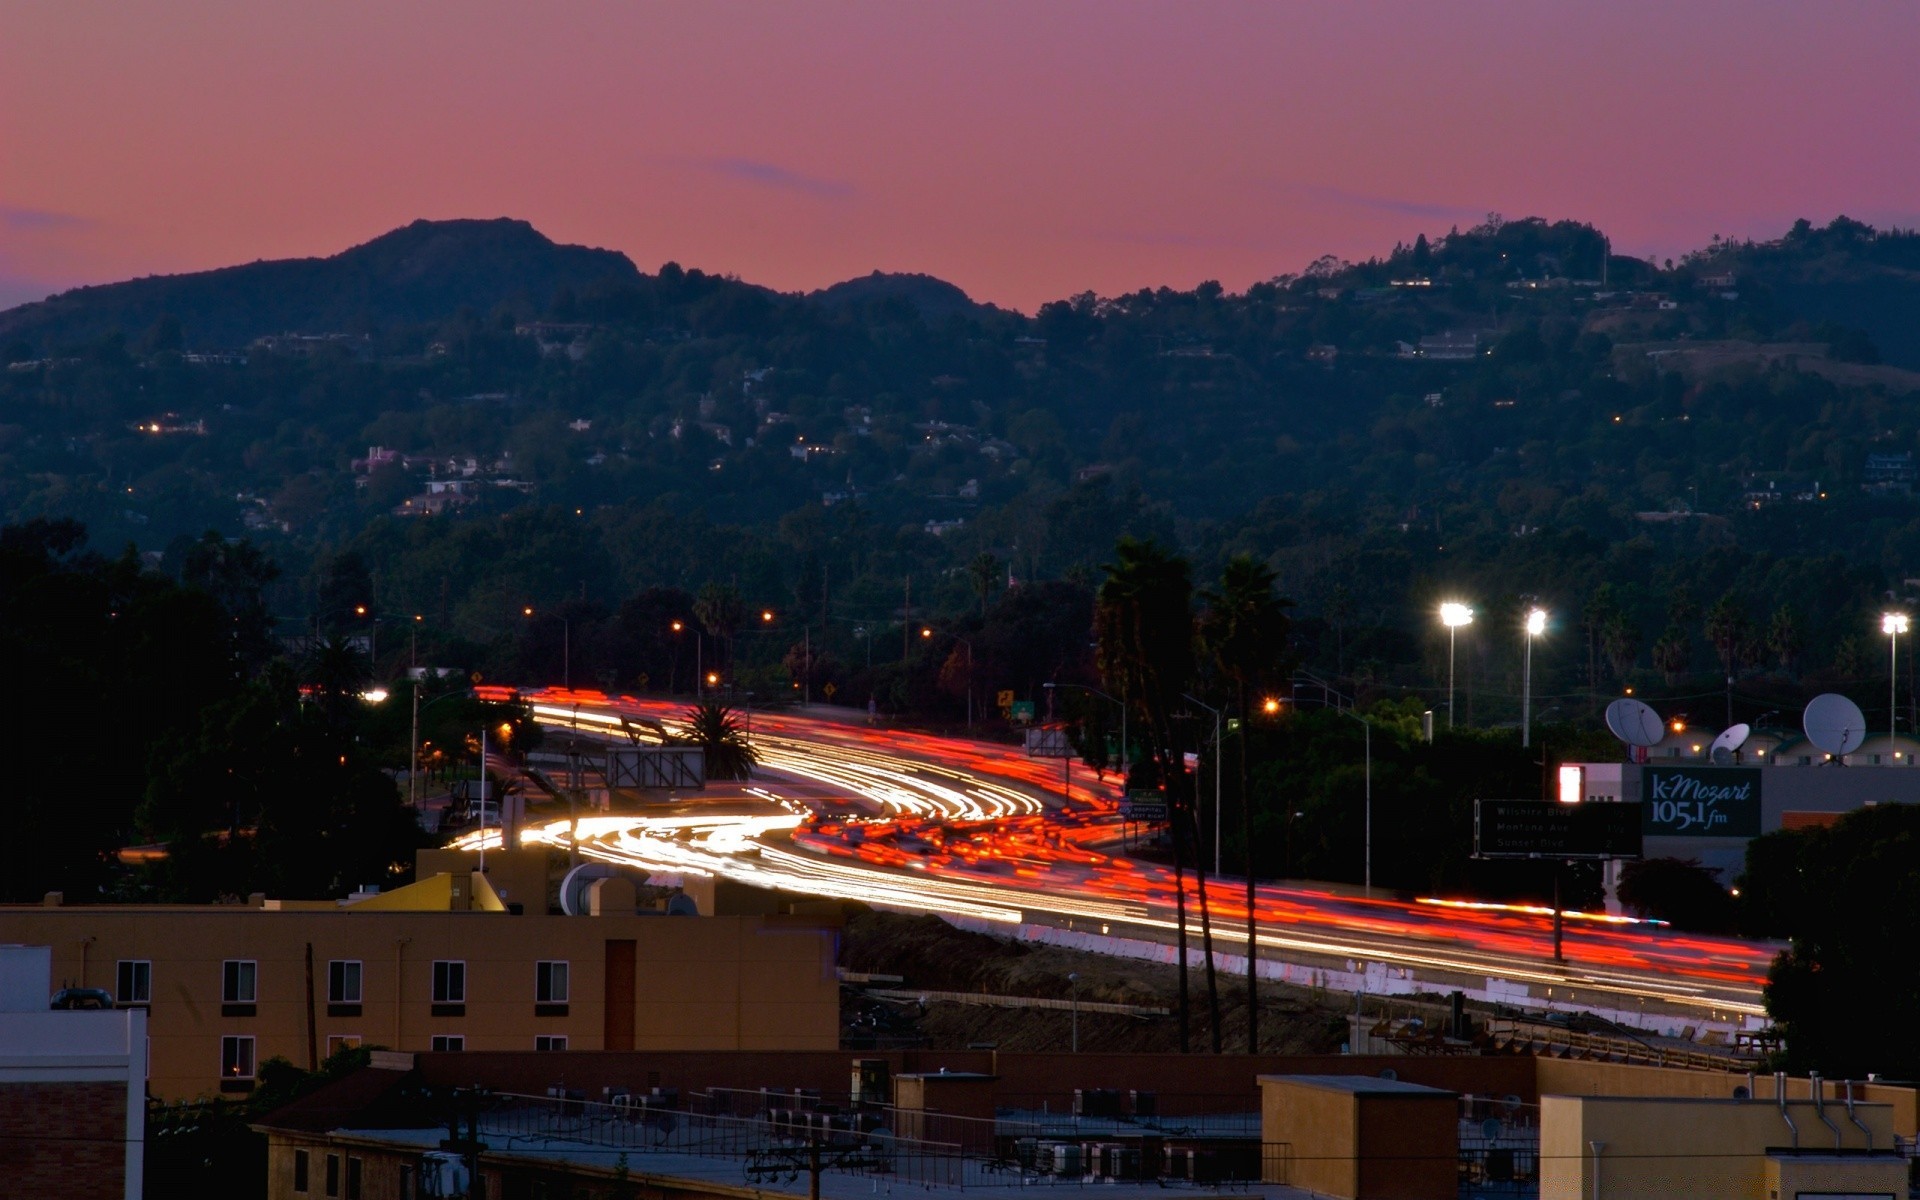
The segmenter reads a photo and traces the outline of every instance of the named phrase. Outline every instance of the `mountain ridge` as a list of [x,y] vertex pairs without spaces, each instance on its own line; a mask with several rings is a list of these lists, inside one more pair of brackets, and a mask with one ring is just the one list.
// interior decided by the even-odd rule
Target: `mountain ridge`
[[525,301],[537,312],[559,289],[638,281],[641,273],[622,252],[555,243],[525,220],[495,219],[418,220],[330,256],[272,260],[76,288],[0,312],[0,338],[52,348],[118,332],[134,335],[170,317],[179,322],[183,345],[199,349],[230,348],[266,334],[359,331],[368,325],[439,321],[469,307],[484,311],[504,302]]

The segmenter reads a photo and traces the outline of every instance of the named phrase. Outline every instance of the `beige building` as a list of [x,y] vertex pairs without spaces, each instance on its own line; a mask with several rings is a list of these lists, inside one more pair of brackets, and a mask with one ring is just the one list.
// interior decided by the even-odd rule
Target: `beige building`
[[198,906],[0,906],[0,942],[50,947],[54,985],[104,989],[118,1007],[145,1009],[151,1049],[152,1094],[174,1100],[251,1090],[261,1063],[277,1055],[307,1068],[344,1046],[367,1044],[403,1050],[799,1050],[836,1048],[839,1030],[834,928],[819,919],[775,916],[673,917],[634,914],[631,901],[602,916],[511,915],[483,876],[434,876],[406,889],[353,903]]
[[1544,1095],[1541,1101],[1540,1200],[1665,1200],[1682,1195],[1730,1200],[1790,1200],[1800,1196],[1891,1197],[1907,1195],[1907,1162],[1894,1148],[1894,1109],[1886,1103],[1852,1103],[1829,1097],[1818,1106],[1810,1099],[1789,1099],[1784,1107],[1768,1096],[1773,1080],[1764,1080],[1760,1099]]

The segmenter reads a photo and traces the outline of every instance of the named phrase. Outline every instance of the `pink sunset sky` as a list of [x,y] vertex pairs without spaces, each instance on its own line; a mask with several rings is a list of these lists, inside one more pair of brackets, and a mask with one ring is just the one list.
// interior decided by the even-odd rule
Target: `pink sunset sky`
[[1061,3],[520,4],[418,0],[406,3],[18,3],[0,6],[0,305],[82,283],[337,251],[417,218],[521,216],[557,240],[621,249],[647,271],[669,259],[791,291],[878,269],[935,273],[985,300],[1028,310],[1053,297],[1217,280],[1236,290],[1330,254],[1361,258],[1496,212],[1590,221],[1612,233],[1619,252],[1671,256],[1718,235],[1773,237],[1796,217],[1920,225],[1920,17],[1909,3],[1440,3]]

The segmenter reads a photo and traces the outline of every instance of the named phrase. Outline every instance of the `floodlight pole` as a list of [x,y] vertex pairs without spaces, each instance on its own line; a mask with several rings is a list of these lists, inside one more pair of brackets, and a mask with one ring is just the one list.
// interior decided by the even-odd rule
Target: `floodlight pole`
[[1898,623],[1889,622],[1888,627],[1890,650],[1890,701],[1889,732],[1890,736],[1889,755],[1893,753],[1893,748],[1897,732],[1897,651]]
[[1457,626],[1449,622],[1449,676],[1448,699],[1448,729],[1454,728],[1455,722],[1455,661]]
[[1526,635],[1523,678],[1523,748],[1530,748],[1531,671],[1531,661],[1534,636],[1530,627]]

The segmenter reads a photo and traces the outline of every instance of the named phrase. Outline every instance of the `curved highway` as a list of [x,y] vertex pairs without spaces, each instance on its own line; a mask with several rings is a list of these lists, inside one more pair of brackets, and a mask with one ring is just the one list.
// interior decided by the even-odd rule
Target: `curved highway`
[[[584,816],[578,824],[582,855],[662,874],[711,874],[778,889],[1012,926],[1048,925],[1165,943],[1175,928],[1173,871],[1124,856],[1118,798],[1079,768],[1065,797],[1060,760],[1028,759],[1018,747],[885,730],[805,716],[753,713],[751,741],[759,760],[752,785],[728,802],[663,805],[659,815]],[[1304,886],[1266,884],[1255,889],[1261,956],[1348,974],[1382,963],[1443,988],[1496,981],[1520,987],[1515,1003],[1554,999],[1621,1011],[1651,1008],[1731,1021],[1761,1017],[1760,991],[1777,946],[1679,933],[1634,921],[1595,915],[1568,915],[1564,964],[1551,962],[1551,916],[1543,909],[1374,898]],[[550,688],[524,693],[539,721],[626,742],[621,717],[676,724],[687,705]],[[1244,880],[1208,880],[1216,953],[1244,954],[1246,909]],[[524,831],[523,839],[565,845],[570,823],[558,821]],[[1188,875],[1189,928],[1193,957],[1200,958],[1194,882]]]

